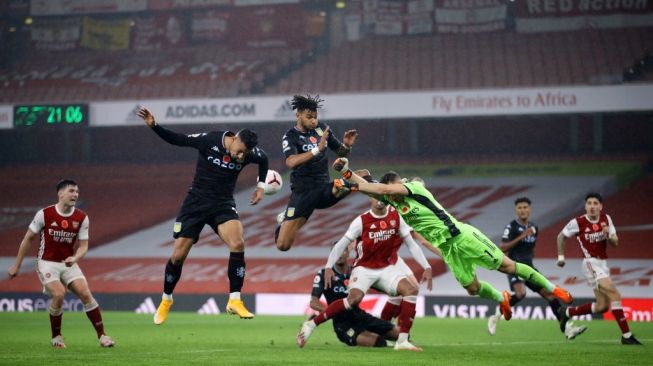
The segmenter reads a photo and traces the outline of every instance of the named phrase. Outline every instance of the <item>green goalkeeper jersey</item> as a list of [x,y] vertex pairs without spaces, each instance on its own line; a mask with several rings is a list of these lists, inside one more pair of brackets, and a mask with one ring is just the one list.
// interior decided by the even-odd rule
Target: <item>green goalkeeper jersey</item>
[[436,247],[459,234],[461,224],[440,205],[422,183],[418,182],[408,182],[403,184],[409,192],[408,196],[403,196],[403,201],[399,202],[392,200],[390,196],[384,196],[384,200],[395,208],[407,223],[418,233]]

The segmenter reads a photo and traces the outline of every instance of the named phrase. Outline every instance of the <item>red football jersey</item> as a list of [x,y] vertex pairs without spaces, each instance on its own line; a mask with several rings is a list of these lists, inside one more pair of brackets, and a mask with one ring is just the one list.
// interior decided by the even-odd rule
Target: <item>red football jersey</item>
[[597,222],[591,222],[586,215],[583,215],[571,220],[563,230],[563,235],[570,237],[575,235],[586,258],[590,258],[607,259],[607,240],[608,236],[603,232],[603,226],[609,226],[609,234],[617,234],[611,219],[607,214],[601,213]]
[[85,212],[79,209],[75,208],[71,214],[64,215],[57,211],[56,204],[43,209],[38,212],[29,227],[32,232],[41,234],[41,240],[37,259],[57,262],[61,262],[67,258],[74,255],[74,246],[77,240],[88,240],[89,219]]
[[353,265],[354,267],[359,266],[376,269],[385,267],[397,263],[397,253],[399,248],[403,241],[402,236],[410,235],[410,228],[403,220],[395,209],[390,207],[386,215],[382,217],[376,217],[369,211],[364,214],[359,216],[353,223],[346,235],[351,238],[354,234],[357,241],[356,249],[357,255]]

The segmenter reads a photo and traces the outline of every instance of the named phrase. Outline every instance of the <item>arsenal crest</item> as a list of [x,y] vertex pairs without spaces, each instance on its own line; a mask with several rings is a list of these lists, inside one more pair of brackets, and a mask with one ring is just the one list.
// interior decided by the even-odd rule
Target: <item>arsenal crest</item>
[[78,229],[79,227],[79,222],[77,221],[72,221],[72,225],[73,229]]

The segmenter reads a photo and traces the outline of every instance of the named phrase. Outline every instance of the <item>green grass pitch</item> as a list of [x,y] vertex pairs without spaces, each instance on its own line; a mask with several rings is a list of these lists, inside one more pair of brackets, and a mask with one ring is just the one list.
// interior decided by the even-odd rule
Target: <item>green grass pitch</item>
[[302,317],[259,316],[252,320],[242,320],[230,315],[200,315],[173,311],[165,325],[153,326],[151,315],[119,312],[104,312],[104,321],[107,332],[118,344],[112,349],[100,349],[88,319],[81,313],[64,313],[63,332],[67,345],[67,349],[54,349],[49,345],[50,333],[47,313],[0,313],[0,364],[5,365],[221,365],[352,365],[490,365],[494,366],[517,365],[650,365],[653,359],[653,323],[631,323],[632,331],[645,346],[621,346],[618,326],[612,321],[588,321],[589,331],[572,341],[566,341],[553,321],[522,320],[499,323],[497,334],[492,337],[487,334],[485,320],[418,318],[414,323],[412,338],[416,344],[424,348],[424,353],[397,352],[392,349],[368,349],[348,347],[337,341],[329,322],[316,330],[303,350],[295,345],[295,336],[302,321]]

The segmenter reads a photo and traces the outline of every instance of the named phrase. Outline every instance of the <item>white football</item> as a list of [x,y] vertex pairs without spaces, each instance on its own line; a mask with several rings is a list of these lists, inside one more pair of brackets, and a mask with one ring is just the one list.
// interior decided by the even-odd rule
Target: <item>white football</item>
[[281,175],[277,171],[273,170],[268,170],[266,177],[264,192],[267,195],[272,195],[276,193],[282,189],[283,183]]

